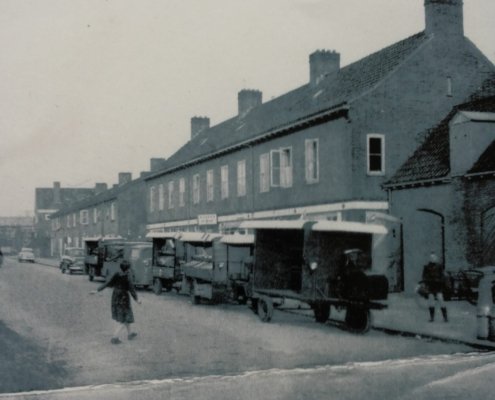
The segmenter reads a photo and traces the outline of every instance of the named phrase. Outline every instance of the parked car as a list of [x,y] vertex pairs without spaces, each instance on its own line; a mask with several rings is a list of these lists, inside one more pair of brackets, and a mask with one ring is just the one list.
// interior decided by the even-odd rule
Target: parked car
[[35,261],[35,257],[33,252],[31,251],[33,250],[26,250],[26,248],[23,249],[18,255],[18,261],[21,262],[29,262],[34,263]]
[[85,252],[83,248],[71,247],[66,247],[61,258],[60,266],[59,266],[62,273],[67,273],[71,274],[76,273],[84,273],[85,261]]

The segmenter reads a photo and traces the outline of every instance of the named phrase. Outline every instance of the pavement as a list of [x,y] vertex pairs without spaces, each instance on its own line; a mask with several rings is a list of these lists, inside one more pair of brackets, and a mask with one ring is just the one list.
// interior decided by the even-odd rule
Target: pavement
[[[495,341],[477,339],[477,331],[478,323],[476,306],[464,301],[454,301],[446,302],[448,313],[449,322],[444,323],[438,305],[434,322],[429,322],[429,314],[426,301],[418,296],[401,293],[390,293],[387,302],[388,307],[384,310],[372,311],[373,325],[372,329],[395,335],[399,335],[453,343],[460,343],[468,345],[476,349],[487,351],[495,351]],[[58,268],[60,260],[47,258],[38,258],[36,263]],[[337,320],[343,320],[344,314],[332,312],[331,318]],[[308,313],[312,318],[312,311]]]

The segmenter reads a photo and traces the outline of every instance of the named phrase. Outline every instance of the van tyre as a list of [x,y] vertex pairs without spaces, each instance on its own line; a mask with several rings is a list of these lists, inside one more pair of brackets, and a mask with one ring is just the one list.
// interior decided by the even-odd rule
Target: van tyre
[[349,306],[346,311],[345,322],[347,329],[352,332],[357,333],[365,333],[369,331],[371,327],[371,314],[369,309],[363,307],[357,306]]
[[313,307],[314,314],[316,322],[321,323],[325,323],[328,319],[330,315],[330,305],[328,304],[324,304],[318,303],[320,304],[315,304]]
[[258,315],[261,321],[266,322],[270,322],[273,316],[274,308],[272,299],[268,297],[264,297],[259,299],[258,298],[257,311]]

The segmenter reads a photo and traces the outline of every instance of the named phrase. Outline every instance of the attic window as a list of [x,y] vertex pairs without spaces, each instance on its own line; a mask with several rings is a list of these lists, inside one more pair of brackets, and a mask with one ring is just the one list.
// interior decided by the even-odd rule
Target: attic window
[[448,97],[452,97],[453,96],[452,79],[451,77],[447,77],[447,81],[446,94]]

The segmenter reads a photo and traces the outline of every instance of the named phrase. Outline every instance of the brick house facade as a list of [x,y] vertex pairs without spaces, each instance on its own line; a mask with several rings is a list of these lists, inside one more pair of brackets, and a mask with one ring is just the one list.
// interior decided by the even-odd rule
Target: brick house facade
[[308,84],[263,104],[261,92],[254,90],[242,90],[238,96],[239,110],[237,116],[211,127],[206,117],[196,117],[191,120],[191,140],[165,162],[161,170],[146,177],[148,229],[225,229],[242,219],[276,217],[297,217],[310,214],[324,218],[364,220],[372,213],[388,212],[387,194],[381,187],[413,152],[423,138],[418,134],[435,124],[457,104],[478,88],[494,67],[463,34],[462,1],[425,0],[426,27],[424,31],[398,42],[341,69],[339,54],[333,51],[317,51],[310,56],[310,78]]
[[425,141],[384,186],[388,190],[391,213],[403,222],[405,289],[411,293],[421,276],[422,266],[426,263],[430,252],[437,252],[448,270],[454,271],[472,266],[495,264],[495,78],[494,74],[469,101],[455,107],[440,124],[427,132]]

